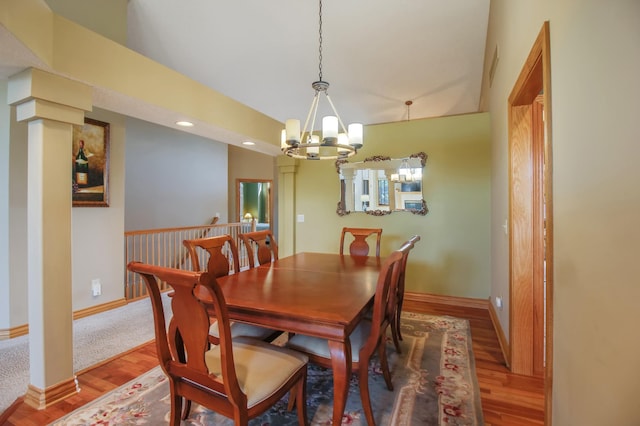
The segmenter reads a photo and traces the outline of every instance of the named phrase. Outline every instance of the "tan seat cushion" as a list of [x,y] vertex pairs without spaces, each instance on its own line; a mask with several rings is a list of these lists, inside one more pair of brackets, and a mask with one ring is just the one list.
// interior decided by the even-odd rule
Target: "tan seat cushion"
[[[325,358],[330,360],[331,356],[327,339],[308,336],[300,334],[296,334],[290,338],[285,346],[288,348],[302,352],[311,354]],[[371,326],[371,322],[365,319],[363,319],[350,335],[350,340],[352,352],[352,362],[358,362],[360,349],[363,347],[370,334]]]
[[[244,337],[239,337],[233,340],[233,353],[236,372],[241,389],[247,395],[248,407],[252,407],[270,396],[287,381],[308,362],[308,358],[304,355],[288,349],[280,347],[255,339]],[[215,374],[221,377],[221,369],[220,350],[219,346],[215,346],[205,353],[206,363],[210,373]]]
[[[276,333],[276,330],[239,322],[232,322],[230,325],[232,339],[241,336],[255,338],[260,340],[264,340]],[[217,338],[219,338],[218,322],[216,321],[210,325],[209,334]]]

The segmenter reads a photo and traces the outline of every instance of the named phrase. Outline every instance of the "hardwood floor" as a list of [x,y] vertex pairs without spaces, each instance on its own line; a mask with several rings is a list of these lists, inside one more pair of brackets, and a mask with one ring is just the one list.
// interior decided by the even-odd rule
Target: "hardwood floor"
[[57,403],[44,410],[37,410],[19,401],[4,412],[12,412],[5,420],[5,413],[0,417],[0,425],[41,426],[47,424],[80,407],[140,375],[158,365],[158,359],[156,354],[155,343],[151,341],[91,368],[78,372],[77,377],[80,392],[65,400]]
[[498,338],[487,310],[439,304],[410,302],[405,299],[404,310],[438,315],[448,315],[468,319],[471,325],[472,343],[485,423],[486,426],[517,426],[544,425],[544,380],[540,378],[524,376],[510,373],[506,366],[499,344]]
[[[486,426],[511,426],[544,425],[544,384],[542,379],[512,374],[506,368],[496,333],[486,310],[429,303],[417,303],[405,300],[405,310],[440,315],[448,315],[470,319],[473,348],[485,422]],[[18,401],[0,416],[0,425],[39,426],[53,421],[149,370],[158,364],[154,343],[148,343],[84,371],[79,372],[78,379],[81,392],[44,410],[36,410]]]

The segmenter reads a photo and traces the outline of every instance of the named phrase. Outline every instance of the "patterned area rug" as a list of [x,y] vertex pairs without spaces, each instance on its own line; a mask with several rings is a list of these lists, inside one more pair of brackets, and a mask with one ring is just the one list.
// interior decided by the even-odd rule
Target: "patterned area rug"
[[[474,426],[483,424],[483,420],[468,321],[456,318],[408,313],[402,313],[402,354],[398,355],[391,341],[387,340],[387,350],[394,388],[393,392],[387,390],[377,359],[372,360],[369,377],[373,409],[377,425],[457,425]],[[51,425],[155,425],[168,423],[170,407],[168,382],[159,366],[147,373],[56,421]],[[308,416],[312,425],[331,425],[333,384],[331,371],[310,364],[308,376]],[[250,422],[253,426],[264,425],[279,426],[298,425],[295,412],[287,412],[286,396],[267,412]],[[357,376],[352,375],[346,409],[342,421],[343,425],[366,425],[361,404]],[[232,425],[233,421],[195,404],[189,417],[181,425]]]

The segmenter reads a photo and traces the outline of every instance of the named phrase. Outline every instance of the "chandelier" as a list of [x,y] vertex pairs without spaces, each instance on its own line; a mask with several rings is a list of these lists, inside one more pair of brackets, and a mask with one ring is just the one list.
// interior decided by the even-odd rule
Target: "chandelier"
[[[328,93],[329,83],[322,78],[322,0],[319,0],[319,80],[312,83],[312,87],[315,91],[308,114],[301,132],[299,119],[286,119],[285,128],[282,132],[281,149],[283,153],[293,158],[315,160],[331,159],[332,160],[350,157],[356,154],[363,145],[363,125],[359,123],[349,124],[348,128],[345,127]],[[325,97],[332,110],[334,115],[322,117],[322,140],[318,134],[313,134],[321,93]]]
[[391,182],[413,182],[422,180],[422,169],[419,167],[410,166],[408,158],[403,158],[396,174],[395,172],[391,174]]

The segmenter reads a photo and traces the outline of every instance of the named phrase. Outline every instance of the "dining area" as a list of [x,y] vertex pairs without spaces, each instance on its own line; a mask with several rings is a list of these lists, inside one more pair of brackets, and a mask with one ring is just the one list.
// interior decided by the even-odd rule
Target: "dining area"
[[[299,424],[309,424],[307,409],[307,371],[309,363],[331,370],[333,382],[332,425],[342,424],[352,374],[356,373],[362,408],[368,425],[381,424],[372,408],[368,383],[371,362],[378,363],[388,390],[393,391],[393,374],[387,362],[387,349],[400,352],[400,323],[406,264],[411,250],[420,239],[418,235],[412,236],[385,257],[380,255],[381,228],[344,228],[336,240],[340,245],[338,253],[317,253],[303,252],[279,258],[277,241],[269,230],[243,232],[237,239],[225,234],[182,241],[189,255],[191,270],[180,269],[129,261],[128,270],[141,276],[148,290],[153,308],[158,359],[171,387],[171,424],[180,424],[180,420],[189,417],[192,402],[234,420],[234,424],[244,424],[263,413],[284,397],[288,398],[287,409],[296,412]],[[164,313],[160,282],[168,285],[172,313]],[[248,256],[249,266],[241,269],[239,259]]]

